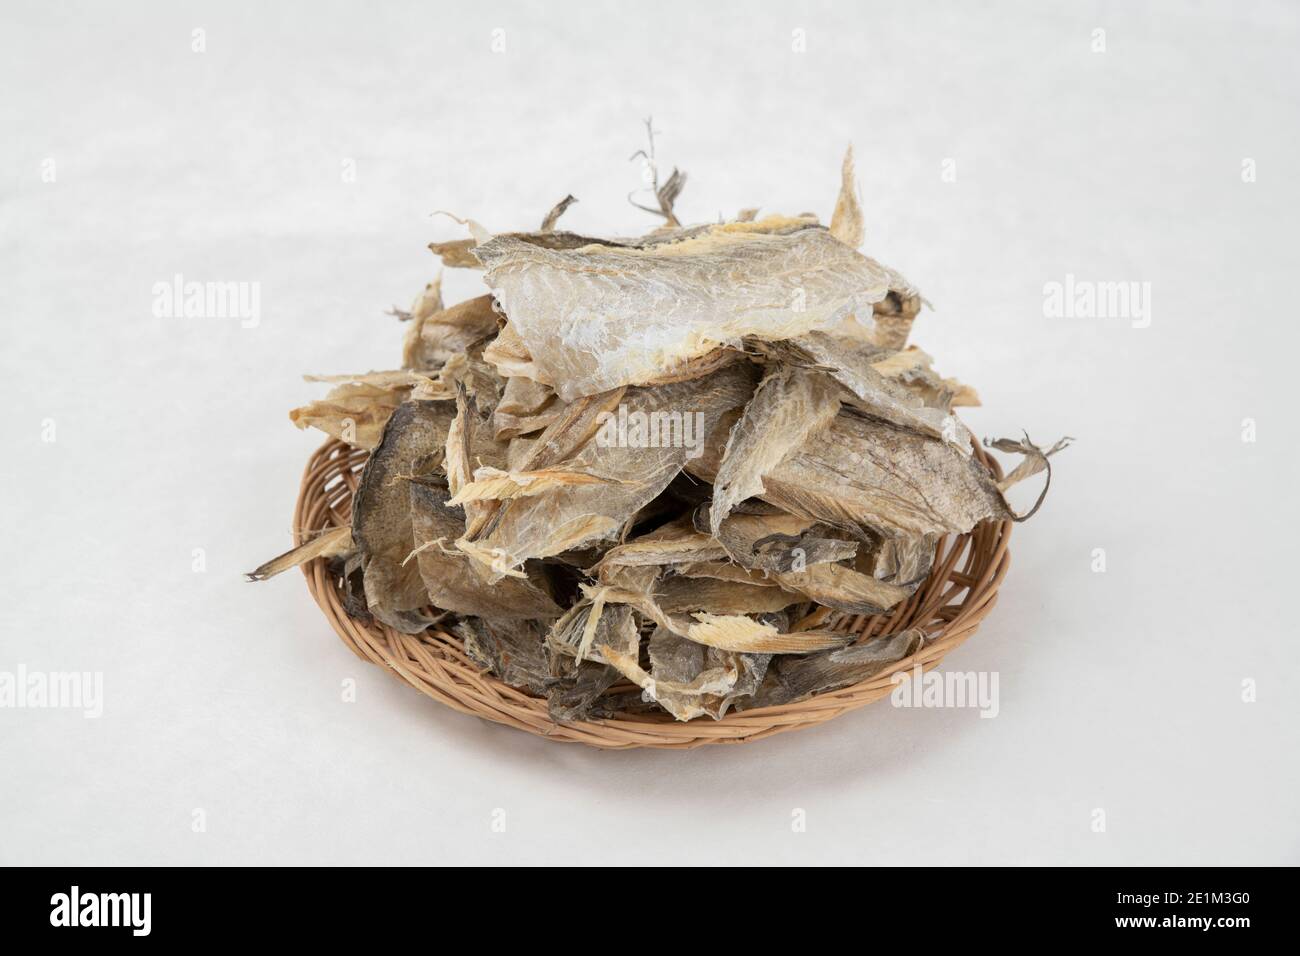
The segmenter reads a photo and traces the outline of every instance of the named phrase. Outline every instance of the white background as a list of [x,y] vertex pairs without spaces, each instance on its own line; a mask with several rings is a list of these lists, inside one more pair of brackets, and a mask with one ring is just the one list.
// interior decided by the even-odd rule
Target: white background
[[[0,19],[0,360],[3,527],[0,669],[103,671],[103,718],[62,710],[0,710],[0,863],[1148,863],[1299,863],[1296,436],[1297,15],[1271,3],[872,4],[281,3],[3,4]],[[871,254],[903,271],[936,307],[919,318],[914,339],[985,399],[967,418],[978,435],[1072,436],[1044,510],[1012,537],[1013,564],[996,611],[944,667],[1000,673],[1001,712],[900,710],[882,702],[815,729],[741,747],[612,754],[559,745],[450,712],[353,657],[329,630],[296,572],[255,586],[240,574],[286,547],[301,466],[321,436],[293,429],[285,412],[324,392],[299,376],[395,366],[403,328],[383,311],[408,302],[437,269],[425,243],[464,234],[433,210],[448,209],[495,229],[530,228],[567,191],[579,197],[566,226],[625,235],[655,224],[627,203],[645,116],[654,115],[661,158],[690,172],[678,211],[697,222],[749,206],[830,216],[844,145],[855,143]],[[173,277],[261,283],[262,321],[154,318],[152,285]],[[1084,280],[1151,282],[1152,321],[1045,318],[1042,287],[1070,273]],[[482,291],[477,272],[447,275],[450,302]],[[193,29],[206,29],[206,53],[191,52]],[[807,832],[791,832],[793,809],[806,810]],[[506,810],[506,833],[490,832],[494,809]],[[353,678],[359,699],[342,703],[341,682]],[[1242,182],[1244,158],[1256,160],[1257,182]]]

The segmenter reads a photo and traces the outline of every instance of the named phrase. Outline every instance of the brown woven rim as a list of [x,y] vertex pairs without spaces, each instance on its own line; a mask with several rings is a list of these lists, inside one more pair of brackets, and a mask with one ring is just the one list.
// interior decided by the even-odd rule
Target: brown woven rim
[[[433,628],[419,635],[402,634],[376,621],[367,625],[348,616],[342,605],[341,582],[329,573],[326,560],[316,559],[302,566],[311,593],[337,634],[361,659],[383,666],[419,691],[455,709],[551,739],[613,749],[644,747],[682,749],[716,743],[741,743],[819,724],[888,695],[893,690],[892,674],[919,666],[928,671],[937,665],[946,654],[969,638],[996,603],[997,591],[1008,570],[1011,521],[984,522],[968,533],[939,540],[932,574],[915,594],[888,614],[848,618],[841,626],[872,637],[915,627],[923,628],[928,640],[919,652],[864,682],[793,704],[730,713],[719,721],[705,717],[681,723],[665,713],[557,724],[548,715],[546,701],[511,687],[482,670],[465,655],[458,637]],[[296,545],[326,529],[349,524],[352,498],[368,453],[331,439],[312,456],[304,474],[294,516]],[[977,446],[974,453],[1000,476],[999,465]]]

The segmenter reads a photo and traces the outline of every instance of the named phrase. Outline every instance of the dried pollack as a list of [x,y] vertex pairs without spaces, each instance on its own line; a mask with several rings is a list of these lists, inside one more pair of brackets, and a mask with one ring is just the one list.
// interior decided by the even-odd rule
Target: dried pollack
[[910,599],[931,572],[938,540],[988,521],[1023,520],[1006,498],[1010,486],[1044,470],[1069,439],[1043,450],[1026,438],[987,443],[1023,460],[1002,480],[983,464],[953,408],[979,403],[974,390],[933,370],[931,357],[908,341],[923,298],[899,273],[857,252],[866,232],[849,152],[829,228],[810,215],[760,217],[752,207],[730,221],[683,227],[677,208],[687,176],[676,168],[661,183],[652,142],[644,152],[650,196],[632,202],[663,219],[659,228],[635,238],[601,238],[557,228],[574,196],[556,202],[535,232],[492,232],[464,219],[470,237],[430,244],[445,267],[481,269],[487,293],[447,307],[438,278],[395,316],[407,323],[397,369],[312,379],[333,385],[326,397],[291,412],[291,419],[370,453],[355,492],[350,525],[325,531],[250,573],[257,581],[319,558],[340,583],[347,613],[413,635],[433,626],[459,639],[469,660],[527,694],[545,698],[554,721],[572,721],[662,711],[681,721],[788,703],[856,684],[915,655],[928,640],[921,628],[859,638],[846,622],[887,612]]

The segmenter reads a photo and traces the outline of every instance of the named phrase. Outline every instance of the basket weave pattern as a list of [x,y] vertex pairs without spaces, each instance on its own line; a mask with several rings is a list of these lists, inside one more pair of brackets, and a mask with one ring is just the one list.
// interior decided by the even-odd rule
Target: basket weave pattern
[[[997,591],[1008,570],[1011,521],[986,521],[968,533],[940,539],[931,575],[909,599],[885,614],[847,618],[839,625],[869,638],[918,626],[927,634],[926,642],[916,654],[857,684],[791,704],[729,713],[721,720],[701,718],[681,723],[667,714],[643,714],[559,724],[548,716],[546,700],[512,688],[468,659],[458,638],[434,627],[418,635],[403,634],[374,621],[366,624],[347,615],[342,604],[341,583],[331,574],[324,559],[313,560],[303,566],[309,589],[336,633],[363,660],[388,667],[398,677],[426,695],[457,710],[552,739],[614,749],[645,747],[680,749],[720,743],[740,743],[818,724],[891,694],[894,672],[932,669],[952,650],[971,636],[996,603]],[[325,529],[350,524],[352,498],[368,453],[331,439],[312,456],[304,474],[294,516],[296,545]],[[977,445],[974,453],[1000,476],[998,465]]]

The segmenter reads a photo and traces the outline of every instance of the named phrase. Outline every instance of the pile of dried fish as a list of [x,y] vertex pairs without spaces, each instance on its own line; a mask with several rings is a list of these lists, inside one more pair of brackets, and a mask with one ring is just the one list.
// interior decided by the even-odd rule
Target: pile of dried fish
[[448,307],[435,280],[400,317],[407,323],[401,369],[315,379],[335,385],[325,398],[290,413],[298,427],[312,426],[371,453],[354,499],[351,526],[326,532],[250,574],[260,580],[313,558],[327,558],[344,586],[348,613],[414,635],[434,625],[461,638],[468,656],[509,684],[545,698],[556,721],[662,708],[680,720],[790,702],[860,681],[917,651],[926,638],[919,629],[858,642],[834,625],[844,617],[885,612],[913,593],[929,574],[939,536],[969,531],[980,520],[1016,518],[1004,494],[1011,484],[1044,469],[1063,441],[1044,453],[1026,439],[991,444],[1025,457],[1001,482],[972,453],[972,437],[951,409],[979,403],[973,390],[934,371],[930,356],[907,341],[923,299],[900,274],[857,252],[864,235],[850,151],[829,228],[810,215],[760,217],[751,209],[729,221],[683,228],[672,209],[686,177],[677,172],[653,192],[665,225],[637,239],[596,238],[555,229],[572,196],[557,204],[537,232],[491,234],[470,220],[471,238],[431,245],[446,267],[481,269],[489,293]]

